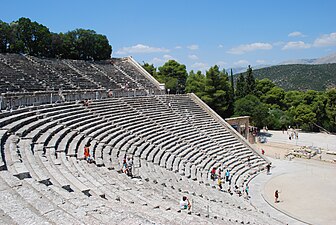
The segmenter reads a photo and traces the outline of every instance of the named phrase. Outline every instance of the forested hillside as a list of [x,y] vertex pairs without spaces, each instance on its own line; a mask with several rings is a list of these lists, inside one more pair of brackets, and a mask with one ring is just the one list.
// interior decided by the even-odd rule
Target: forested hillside
[[253,71],[255,78],[260,80],[266,78],[270,79],[277,85],[282,88],[286,90],[313,90],[322,91],[328,88],[332,87],[336,87],[336,63],[332,64],[308,65],[301,64],[273,66],[261,69],[257,69]]
[[[277,85],[269,79],[256,75],[257,73],[249,66],[245,73],[238,74],[235,85],[233,81],[232,70],[230,74],[224,70],[220,70],[217,65],[213,66],[203,74],[201,71],[187,73],[185,65],[181,64],[174,60],[170,60],[160,67],[156,69],[153,64],[144,63],[143,67],[160,81],[165,83],[166,87],[170,94],[190,92],[194,93],[199,97],[220,115],[224,118],[235,116],[251,116],[251,124],[258,127],[268,126],[271,129],[281,129],[289,126],[298,128],[308,131],[317,131],[322,127],[332,132],[336,132],[336,88],[330,88],[322,91],[310,90],[285,90]],[[309,69],[306,69],[306,76],[311,78],[317,75],[310,75]],[[320,65],[321,67],[330,66],[334,68],[336,64]],[[282,66],[278,67],[274,67],[269,71],[276,70],[280,70]],[[305,78],[306,83],[312,83],[315,81]],[[297,71],[296,74],[304,74],[303,72]],[[296,84],[300,84],[299,77]],[[291,79],[286,78],[289,84]],[[294,72],[289,69],[287,73]],[[255,76],[259,78],[255,80]]]

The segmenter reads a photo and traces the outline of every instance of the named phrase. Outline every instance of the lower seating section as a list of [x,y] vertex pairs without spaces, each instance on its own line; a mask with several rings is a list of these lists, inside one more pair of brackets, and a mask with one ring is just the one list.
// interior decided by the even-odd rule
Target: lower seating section
[[[244,142],[236,137],[230,128],[219,123],[205,111],[188,95],[157,96],[112,98],[94,101],[88,106],[73,102],[51,105],[37,106],[0,114],[1,157],[0,162],[0,203],[3,216],[0,223],[23,224],[63,224],[178,224],[182,223],[199,224],[276,224],[279,223],[251,206],[247,198],[241,197],[236,193],[230,194],[228,190],[243,191],[244,186],[267,162]],[[233,183],[224,182],[222,191],[218,190],[216,182],[210,179],[210,171],[214,166],[223,170],[230,169]],[[132,176],[128,176],[120,171],[124,156],[133,160]],[[187,196],[192,205],[191,210],[179,210],[179,202],[182,196]],[[96,163],[90,163],[84,160],[84,146],[89,144]]]

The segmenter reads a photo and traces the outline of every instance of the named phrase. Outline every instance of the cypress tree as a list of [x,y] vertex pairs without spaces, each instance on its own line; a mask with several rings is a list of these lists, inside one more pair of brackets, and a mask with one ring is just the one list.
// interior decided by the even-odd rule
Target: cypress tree
[[231,69],[230,73],[231,71],[230,76],[231,82],[232,94],[233,100],[234,98],[235,93],[234,90],[234,82],[232,68]]
[[251,95],[255,95],[256,89],[255,79],[252,72],[252,69],[249,64],[247,71],[246,80],[245,78],[246,86],[246,95],[251,94]]
[[244,75],[241,73],[240,73],[237,79],[236,85],[236,89],[235,94],[236,98],[242,98],[246,96],[246,83]]

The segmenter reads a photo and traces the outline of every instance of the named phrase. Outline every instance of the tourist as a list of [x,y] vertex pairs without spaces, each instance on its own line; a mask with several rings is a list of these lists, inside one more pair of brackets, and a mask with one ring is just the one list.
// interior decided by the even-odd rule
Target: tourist
[[229,182],[230,172],[231,171],[227,170],[225,175],[226,177],[226,182]]
[[87,99],[86,98],[83,102],[83,106],[88,107],[89,105],[89,100]]
[[270,174],[271,164],[270,162],[266,167],[267,169],[267,174]]
[[90,149],[89,151],[90,144],[86,144],[84,148],[84,159],[88,161],[90,160]]
[[133,163],[133,159],[129,158],[128,157],[127,164],[127,174],[128,176],[132,176],[132,171]]
[[214,166],[211,171],[211,178],[214,182],[215,180],[216,173],[216,169]]
[[248,199],[249,197],[249,187],[250,186],[246,185],[245,192]]
[[261,149],[262,155],[266,154],[265,153],[264,149]]
[[180,209],[186,209],[190,210],[191,206],[191,205],[188,198],[185,196],[184,195],[181,199],[180,204]]
[[275,203],[278,203],[279,201],[278,202],[279,194],[278,190],[276,190],[275,193]]
[[218,184],[219,190],[222,190],[222,181],[220,177],[218,177]]
[[128,170],[127,169],[127,157],[125,153],[122,163],[122,169],[121,170],[122,172],[127,174]]
[[228,191],[229,194],[233,195],[232,190],[231,192],[231,187],[229,186],[227,191]]

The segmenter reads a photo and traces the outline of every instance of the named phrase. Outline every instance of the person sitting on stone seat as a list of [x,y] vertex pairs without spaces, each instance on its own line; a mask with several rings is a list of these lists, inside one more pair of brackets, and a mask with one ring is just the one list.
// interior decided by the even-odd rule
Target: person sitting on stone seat
[[190,210],[191,209],[191,205],[188,198],[185,196],[184,195],[181,199],[180,204],[180,209],[186,209]]
[[133,159],[129,157],[128,158],[126,164],[127,162],[127,174],[128,176],[132,176],[132,171],[133,163]]
[[125,153],[122,163],[122,166],[121,170],[122,172],[127,174],[128,171],[127,166],[127,157]]
[[89,150],[90,144],[86,144],[84,148],[84,159],[88,161],[90,157],[90,151]]

